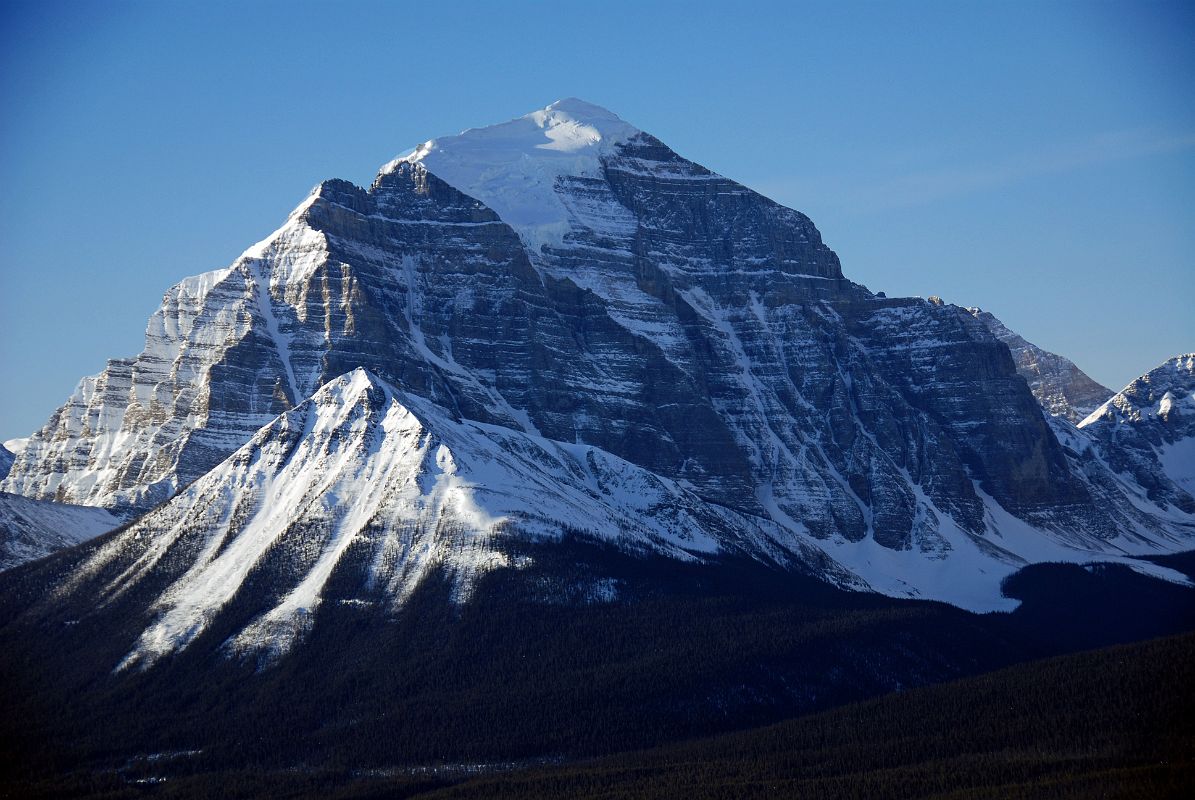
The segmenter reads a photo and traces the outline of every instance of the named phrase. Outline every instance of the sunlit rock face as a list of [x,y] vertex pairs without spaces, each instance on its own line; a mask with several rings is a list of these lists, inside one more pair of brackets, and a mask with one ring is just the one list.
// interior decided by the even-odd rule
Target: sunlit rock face
[[[374,393],[413,408],[437,431],[503,431],[494,447],[521,466],[473,478],[476,491],[517,495],[537,486],[569,485],[591,496],[590,525],[566,525],[624,542],[636,504],[659,490],[663,507],[686,509],[695,540],[650,534],[632,538],[638,548],[670,555],[734,552],[822,575],[842,585],[948,600],[974,608],[1005,607],[998,580],[1026,561],[1171,549],[1188,535],[1190,521],[1129,500],[1132,487],[1087,451],[1088,435],[1045,416],[1008,346],[969,310],[929,300],[885,298],[849,281],[810,219],[679,156],[658,140],[595,106],[570,99],[508,123],[430,141],[384,167],[368,190],[337,179],[321,183],[278,230],[224,269],[186,280],[171,290],[148,326],[145,351],[86,379],[19,455],[3,488],[24,495],[139,512],[176,497],[138,525],[144,541],[193,541],[175,568],[180,580],[217,530],[242,490],[224,494],[230,459],[249,462],[276,445],[282,424],[292,448],[318,446],[300,420],[327,385],[363,368]],[[355,509],[361,497],[314,482],[293,518],[272,518],[264,542],[300,529],[321,531],[298,574],[307,576],[332,545],[309,515],[316,506]],[[464,522],[443,553],[473,553],[470,535],[551,535],[551,526]],[[585,447],[591,469],[617,462],[618,489],[609,491],[541,454]],[[382,504],[359,519],[391,532],[420,518],[410,506]],[[176,530],[174,518],[209,519],[177,504],[197,501],[213,519]],[[492,519],[518,518],[495,506]]]
[[1072,424],[1077,424],[1113,395],[1113,391],[1093,380],[1070,360],[1036,346],[1005,326],[999,319],[989,312],[974,307],[967,310],[985,325],[994,335],[1008,346],[1018,372],[1027,382],[1031,391],[1045,410],[1053,415],[1062,417]]

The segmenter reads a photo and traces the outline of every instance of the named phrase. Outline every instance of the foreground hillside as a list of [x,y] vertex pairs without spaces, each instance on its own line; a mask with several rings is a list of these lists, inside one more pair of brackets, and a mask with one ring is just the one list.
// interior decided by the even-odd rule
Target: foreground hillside
[[[393,619],[361,605],[331,603],[316,618],[305,647],[260,670],[257,659],[229,660],[222,647],[247,605],[238,600],[185,650],[142,670],[111,671],[140,629],[128,613],[135,596],[99,610],[41,604],[32,594],[63,559],[50,559],[8,572],[0,582],[1,745],[10,758],[8,795],[138,796],[149,786],[136,781],[166,779],[154,791],[230,797],[244,780],[244,796],[285,796],[284,790],[355,791],[364,776],[384,777],[382,796],[395,796],[396,782],[421,791],[481,771],[568,762],[756,727],[909,688],[942,682],[1072,650],[1195,629],[1195,590],[1141,575],[1122,566],[1038,565],[1019,574],[1007,590],[1024,601],[1016,613],[977,615],[943,604],[837,590],[818,581],[743,561],[710,565],[631,557],[576,541],[535,551],[533,568],[493,570],[477,582],[471,602],[454,605],[449,582],[430,578]],[[1116,702],[1140,706],[1140,726],[1165,720],[1128,684]],[[1090,691],[1099,698],[1119,690],[1119,677]],[[1163,664],[1124,662],[1123,670],[1157,670]],[[1190,572],[1190,558],[1171,557],[1167,566]],[[1090,703],[1079,694],[1066,703]]]
[[815,716],[747,732],[576,765],[475,781],[432,795],[438,798],[623,797],[663,798],[792,797],[842,798],[1185,797],[1195,784],[1195,692],[1191,682],[1195,653],[1195,635],[1186,635],[1022,665],[984,676],[898,694]]
[[[529,762],[450,764],[429,767],[374,770],[323,768],[196,770],[187,767],[188,756],[130,759],[118,769],[90,774],[31,778],[9,783],[3,796],[43,797],[67,795],[121,798],[145,797],[420,798],[706,798],[798,797],[837,798],[1184,798],[1195,780],[1195,695],[1190,668],[1195,661],[1195,633],[1033,662],[950,683],[886,695],[878,699],[761,728],[595,760],[528,767]],[[469,779],[470,771],[495,770],[494,774]]]

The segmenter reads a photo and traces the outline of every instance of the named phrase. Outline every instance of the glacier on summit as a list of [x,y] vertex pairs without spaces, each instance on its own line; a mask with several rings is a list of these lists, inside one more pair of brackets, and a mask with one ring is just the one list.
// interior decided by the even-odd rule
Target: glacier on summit
[[[1000,580],[1029,562],[1106,560],[1190,548],[1195,511],[1182,474],[1117,464],[1093,423],[1070,424],[1089,395],[1050,415],[1049,394],[1031,391],[1022,364],[982,315],[950,304],[878,295],[850,281],[808,217],[692,162],[602,108],[568,99],[511,122],[432,140],[384,166],[368,189],[335,179],[320,183],[276,231],[224,269],[187,279],[170,290],[148,326],[144,351],[85,380],[16,458],[4,491],[140,514],[164,502],[93,555],[93,569],[61,589],[110,597],[151,576],[166,588],[130,662],[146,663],[189,642],[255,570],[291,557],[278,594],[228,646],[235,650],[283,650],[297,639],[330,574],[366,563],[397,603],[433,561],[458,578],[463,598],[478,571],[505,566],[502,536],[551,538],[573,529],[632,549],[681,559],[737,553],[853,588],[948,601],[970,609],[1010,608]],[[1180,436],[1155,460],[1184,460]],[[1136,568],[1176,575],[1135,560]]]

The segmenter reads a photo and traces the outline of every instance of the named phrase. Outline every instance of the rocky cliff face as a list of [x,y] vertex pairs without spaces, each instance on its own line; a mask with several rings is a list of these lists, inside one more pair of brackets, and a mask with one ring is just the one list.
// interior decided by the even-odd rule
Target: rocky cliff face
[[1033,394],[1048,413],[1062,417],[1072,424],[1077,424],[1113,395],[1112,391],[1093,380],[1068,359],[1040,348],[1008,328],[990,312],[974,307],[967,310],[985,325],[995,337],[1008,346],[1018,372],[1027,382]]
[[[1177,517],[1158,521],[1132,504],[1102,462],[1086,461],[1043,416],[1004,343],[966,309],[922,300],[882,298],[847,280],[809,218],[691,162],[601,108],[566,100],[513,122],[430,142],[385,167],[368,190],[335,180],[319,185],[280,229],[223,270],[186,280],[170,291],[149,326],[145,351],[85,381],[24,450],[3,487],[28,496],[145,510],[198,479],[323,385],[358,367],[456,423],[495,426],[522,436],[581,446],[650,474],[738,531],[714,537],[722,550],[764,528],[769,546],[749,549],[822,566],[829,556],[863,584],[891,593],[941,597],[980,608],[1000,604],[998,578],[1026,560],[1166,548],[1188,533]],[[538,462],[539,456],[511,439],[512,452]]]

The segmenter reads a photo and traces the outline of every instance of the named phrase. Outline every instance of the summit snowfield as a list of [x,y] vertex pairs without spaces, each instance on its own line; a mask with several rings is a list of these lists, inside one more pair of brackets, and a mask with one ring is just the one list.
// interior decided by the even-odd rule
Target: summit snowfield
[[1066,420],[1091,401],[1088,393],[1049,415],[1049,393],[1033,392],[1008,345],[972,311],[940,302],[879,296],[850,281],[809,218],[688,160],[607,110],[567,99],[507,123],[431,140],[384,166],[368,189],[332,179],[317,186],[278,230],[223,269],[185,280],[169,291],[148,326],[144,351],[88,378],[20,452],[2,489],[29,497],[95,505],[137,514],[163,504],[93,554],[90,568],[60,590],[103,600],[142,585],[164,587],[151,602],[156,617],[128,658],[142,665],[181,647],[262,570],[282,576],[229,646],[267,654],[297,642],[330,577],[344,574],[399,604],[433,561],[458,578],[461,599],[480,570],[519,567],[504,556],[503,538],[549,540],[572,531],[645,554],[692,560],[732,554],[823,577],[835,585],[951,602],[977,611],[1012,607],[1000,580],[1029,562],[1107,560],[1189,549],[1195,536],[1195,508],[1178,472],[1124,471],[1086,421],[1081,430]]
[[[578,207],[567,193],[557,191],[558,181],[601,178],[604,158],[614,154],[616,147],[643,133],[606,110],[573,97],[509,122],[428,141],[382,168],[383,175],[403,164],[420,164],[451,185],[486,204],[522,236],[533,256],[545,245],[560,244],[587,209]],[[630,218],[606,220],[614,228],[619,222],[633,224]],[[613,209],[594,209],[601,215]]]

